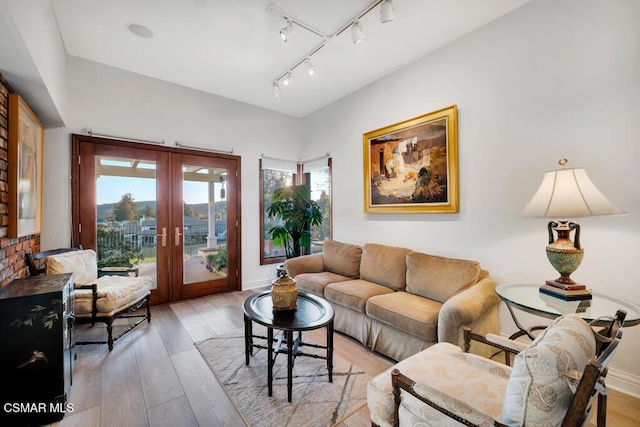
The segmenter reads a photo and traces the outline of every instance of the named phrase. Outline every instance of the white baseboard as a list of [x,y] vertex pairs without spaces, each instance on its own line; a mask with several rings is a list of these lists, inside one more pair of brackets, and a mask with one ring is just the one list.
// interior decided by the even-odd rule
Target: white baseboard
[[271,285],[271,281],[274,279],[268,278],[262,278],[264,279],[259,279],[251,281],[243,282],[242,285],[242,289],[245,290],[253,289]]
[[606,384],[609,388],[631,396],[640,400],[640,377],[632,374],[617,370],[613,368],[609,367],[607,376],[606,377]]

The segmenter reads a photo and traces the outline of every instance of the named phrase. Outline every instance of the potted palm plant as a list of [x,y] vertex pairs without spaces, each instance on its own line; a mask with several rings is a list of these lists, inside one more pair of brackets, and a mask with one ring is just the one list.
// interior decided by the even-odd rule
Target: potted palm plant
[[300,257],[302,248],[308,246],[311,241],[310,227],[320,225],[322,221],[322,214],[317,203],[311,197],[309,188],[304,185],[295,185],[276,189],[272,197],[272,204],[267,209],[268,216],[277,219],[278,223],[272,227],[268,232],[276,245],[285,248],[286,258]]

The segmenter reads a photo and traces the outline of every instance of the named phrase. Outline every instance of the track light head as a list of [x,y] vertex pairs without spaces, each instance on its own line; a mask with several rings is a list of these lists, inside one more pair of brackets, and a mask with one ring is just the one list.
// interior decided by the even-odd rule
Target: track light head
[[390,22],[394,20],[394,6],[392,0],[383,0],[380,6],[380,22],[385,23]]
[[310,76],[314,75],[316,71],[312,64],[309,57],[304,61],[304,67],[308,75]]
[[292,82],[293,78],[291,72],[287,72],[283,78],[282,81],[283,85],[286,87],[290,86]]
[[287,25],[280,30],[280,35],[283,41],[287,42],[290,36],[294,29],[294,28],[290,20],[287,19]]
[[351,26],[351,35],[353,44],[361,42],[364,38],[363,32],[361,24],[357,21],[355,21]]
[[281,93],[279,85],[277,82],[273,82],[272,88],[273,92],[273,96],[277,98],[280,97]]

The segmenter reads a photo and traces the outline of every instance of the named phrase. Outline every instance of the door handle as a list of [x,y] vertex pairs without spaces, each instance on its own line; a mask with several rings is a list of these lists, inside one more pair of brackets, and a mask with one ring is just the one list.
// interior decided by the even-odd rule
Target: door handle
[[156,234],[157,237],[162,237],[162,244],[161,242],[162,247],[166,247],[167,230],[166,227],[163,227],[162,230],[162,234]]
[[175,246],[179,246],[180,244],[180,236],[181,236],[184,234],[179,232],[180,228],[179,227],[175,227]]

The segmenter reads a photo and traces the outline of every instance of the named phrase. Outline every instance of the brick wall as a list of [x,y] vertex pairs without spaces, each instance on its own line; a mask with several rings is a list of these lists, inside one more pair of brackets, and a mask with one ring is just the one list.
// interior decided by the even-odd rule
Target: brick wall
[[8,95],[13,92],[10,86],[0,74],[0,288],[13,280],[27,275],[25,259],[26,254],[39,251],[40,239],[40,234],[16,238],[8,238],[8,217],[9,213],[8,204],[9,199],[8,190],[8,169],[13,165],[8,165]]

